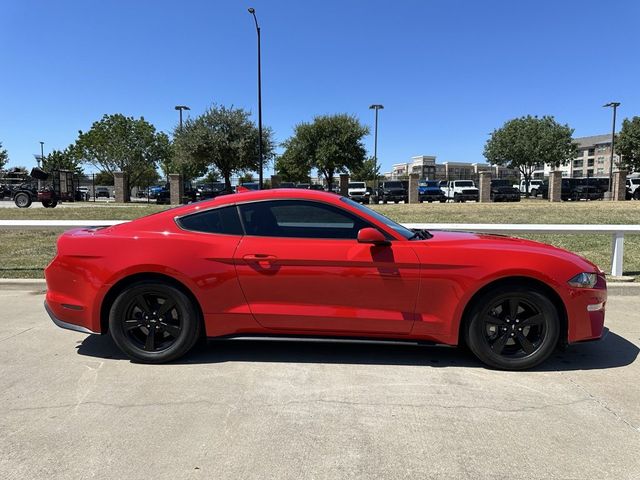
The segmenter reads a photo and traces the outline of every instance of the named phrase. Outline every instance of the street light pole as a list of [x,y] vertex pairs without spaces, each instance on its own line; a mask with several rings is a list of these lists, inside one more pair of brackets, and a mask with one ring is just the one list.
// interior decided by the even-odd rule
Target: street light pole
[[185,110],[189,111],[191,109],[187,106],[183,105],[177,105],[174,109],[179,111],[179,126],[180,130],[182,130],[183,122],[183,110]]
[[378,111],[385,108],[380,104],[372,104],[369,108],[375,110],[375,116],[374,139],[374,176],[375,174],[374,183],[374,192],[377,198],[378,181],[377,166],[377,151],[378,129]]
[[263,189],[263,144],[262,121],[261,83],[261,31],[257,21],[254,8],[248,8],[248,12],[253,16],[257,34],[257,39],[258,83],[258,120],[259,142],[258,148],[259,152],[259,189]]
[[45,161],[44,160],[44,142],[42,141],[40,141],[41,151],[41,155],[39,159],[38,160],[38,168],[42,167],[41,166],[41,162]]
[[609,172],[609,196],[610,200],[614,200],[613,187],[613,169],[614,155],[615,137],[616,117],[617,107],[620,106],[620,102],[610,102],[602,107],[612,107],[613,109],[612,133],[611,140],[610,165]]

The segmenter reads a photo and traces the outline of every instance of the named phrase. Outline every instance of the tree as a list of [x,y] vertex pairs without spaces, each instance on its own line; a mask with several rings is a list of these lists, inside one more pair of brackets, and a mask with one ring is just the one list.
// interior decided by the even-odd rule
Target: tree
[[137,119],[119,114],[104,115],[102,119],[94,123],[89,131],[85,132],[80,131],[75,146],[80,157],[86,162],[109,174],[120,171],[128,175],[130,185],[137,185],[150,168],[155,170],[158,164],[166,160],[170,155],[171,151],[170,142],[168,136],[161,132],[157,132],[154,126],[141,117]]
[[[174,130],[175,164],[187,168],[197,177],[214,170],[223,177],[227,188],[231,187],[231,175],[257,170],[259,166],[258,141],[259,137],[257,128],[250,118],[250,114],[245,109],[213,105],[199,117],[187,120],[182,127]],[[263,156],[268,161],[273,154],[272,131],[268,128],[263,128]]]
[[351,170],[351,178],[354,180],[366,181],[370,180],[374,180],[380,177],[380,166],[376,161],[375,157],[370,157],[362,163],[362,165]]
[[42,165],[43,170],[50,171],[55,169],[68,170],[74,171],[77,175],[83,175],[82,161],[73,145],[62,151],[58,150],[54,150],[43,158]]
[[330,190],[336,173],[345,173],[349,170],[361,168],[366,156],[366,151],[362,140],[369,132],[369,128],[361,124],[355,117],[345,114],[316,116],[312,123],[301,123],[296,126],[294,135],[283,144],[286,149],[283,155],[289,165],[296,165],[299,172],[307,168],[316,168],[325,178]]
[[95,185],[100,186],[113,186],[114,184],[114,178],[113,174],[106,172],[100,172],[96,174],[95,173],[94,179]]
[[577,150],[577,145],[572,139],[573,130],[567,125],[561,125],[551,116],[536,117],[526,116],[507,121],[502,128],[494,130],[485,146],[484,155],[490,163],[518,169],[524,178],[526,187],[527,197],[529,193],[529,184],[534,170],[542,164],[548,164],[554,167],[558,167],[576,156]]
[[2,148],[2,144],[0,141],[0,170],[2,170],[8,162],[9,159],[7,150]]
[[282,180],[289,182],[305,182],[309,181],[311,171],[311,167],[309,161],[300,161],[293,153],[293,149],[289,147],[289,142],[287,141],[282,144],[286,149],[284,153],[277,158],[275,162],[275,169],[279,176],[281,176]]
[[616,141],[615,148],[616,152],[621,158],[620,165],[632,172],[636,172],[640,171],[640,116],[635,116],[631,119],[625,119],[622,124],[622,128]]

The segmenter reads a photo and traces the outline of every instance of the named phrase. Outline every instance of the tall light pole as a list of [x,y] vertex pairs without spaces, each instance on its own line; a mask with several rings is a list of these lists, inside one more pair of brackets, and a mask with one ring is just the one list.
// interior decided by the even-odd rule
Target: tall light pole
[[254,20],[257,34],[257,45],[258,77],[258,119],[259,141],[258,150],[259,148],[259,189],[263,189],[263,149],[262,126],[262,113],[261,90],[261,37],[260,33],[261,31],[257,21],[254,8],[248,8],[248,12],[252,15]]
[[610,165],[609,172],[609,197],[612,201],[614,199],[613,188],[613,170],[614,154],[615,138],[616,116],[617,107],[620,106],[620,102],[610,102],[602,106],[605,107],[612,107],[613,109],[612,133],[611,140]]
[[191,109],[187,106],[183,105],[177,105],[174,109],[179,111],[179,126],[180,130],[182,130],[183,122],[183,110],[185,110],[189,111]]
[[45,161],[44,160],[44,142],[42,141],[40,141],[41,151],[41,155],[37,162],[38,164],[38,168],[42,167],[41,166],[41,162]]
[[385,108],[380,104],[372,104],[369,108],[375,110],[375,116],[374,139],[374,173],[375,177],[374,182],[374,192],[377,197],[378,180],[377,167],[377,150],[378,128],[378,111]]

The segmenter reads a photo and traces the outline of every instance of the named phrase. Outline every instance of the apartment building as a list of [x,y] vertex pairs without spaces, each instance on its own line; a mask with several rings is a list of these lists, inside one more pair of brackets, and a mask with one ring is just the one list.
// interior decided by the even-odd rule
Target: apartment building
[[519,176],[517,170],[485,163],[458,162],[450,161],[439,163],[436,162],[436,156],[430,155],[421,155],[412,157],[410,162],[397,163],[392,165],[391,171],[384,174],[387,179],[396,179],[407,178],[410,173],[417,173],[421,179],[432,179],[436,180],[457,179],[475,179],[481,171],[490,171],[494,177],[503,178],[511,177],[516,178]]

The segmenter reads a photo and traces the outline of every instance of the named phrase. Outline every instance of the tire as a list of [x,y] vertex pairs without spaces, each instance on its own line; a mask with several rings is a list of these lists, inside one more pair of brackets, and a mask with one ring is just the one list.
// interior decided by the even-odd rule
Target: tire
[[15,195],[14,200],[15,205],[19,208],[27,208],[31,206],[32,202],[31,196],[28,193],[24,192],[20,192]]
[[454,195],[453,199],[454,203],[459,203],[460,201],[458,194],[454,194]]
[[[135,283],[118,295],[111,308],[109,315],[109,332],[117,346],[132,360],[144,363],[165,363],[182,357],[192,348],[200,336],[201,324],[197,311],[192,301],[180,290],[168,284],[155,281],[144,281]],[[169,310],[163,311],[165,304]]]
[[441,201],[440,199],[440,203],[445,203],[448,201],[446,199],[442,199]]
[[506,370],[521,370],[531,368],[546,360],[552,353],[557,345],[560,334],[560,320],[556,307],[543,292],[524,286],[516,286],[508,289],[491,290],[480,297],[474,304],[464,331],[466,344],[479,360],[491,367]]
[[534,197],[535,199],[538,195],[538,190],[536,189],[532,189],[530,193],[530,195]]
[[54,208],[56,207],[58,203],[57,200],[43,200],[42,203],[43,207],[48,208]]

